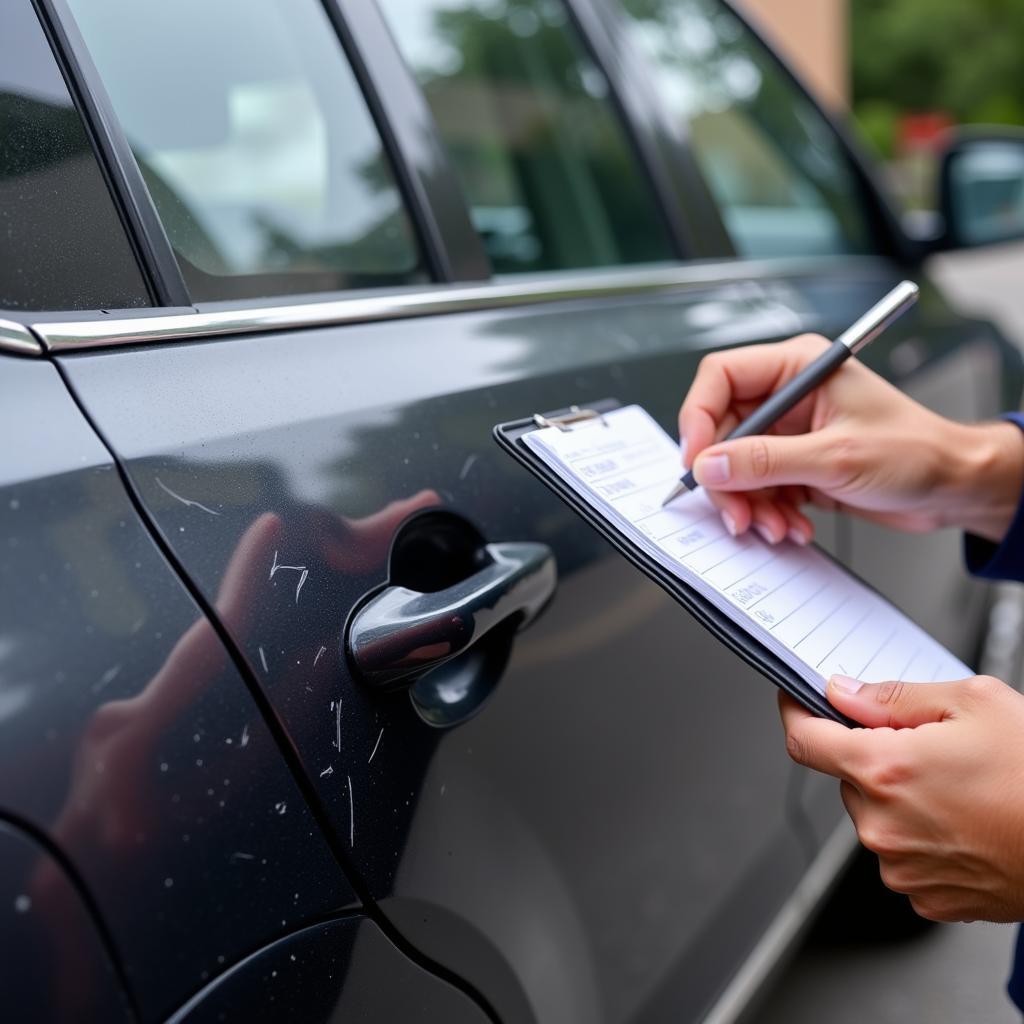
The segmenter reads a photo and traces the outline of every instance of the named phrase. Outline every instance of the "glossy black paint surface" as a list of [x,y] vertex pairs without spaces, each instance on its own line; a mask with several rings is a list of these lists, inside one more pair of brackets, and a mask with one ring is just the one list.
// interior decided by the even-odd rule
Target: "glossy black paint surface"
[[[556,498],[495,446],[489,434],[494,422],[608,395],[642,402],[668,427],[701,352],[721,344],[787,335],[809,326],[837,333],[898,280],[899,268],[860,263],[808,280],[750,282],[672,297],[436,318],[63,358],[62,366],[126,466],[156,526],[208,600],[213,601],[242,538],[255,522],[274,516],[274,538],[243,570],[254,601],[227,628],[291,738],[330,823],[331,840],[405,939],[477,986],[505,1020],[612,1021],[660,1019],[659,994],[669,990],[680,1014],[698,1015],[798,879],[815,847],[779,736],[774,693],[581,524]],[[405,694],[376,695],[354,680],[337,653],[348,612],[387,580],[388,545],[407,517],[430,506],[464,515],[487,541],[539,540],[556,551],[561,581],[549,611],[519,637],[484,709],[468,722],[446,730],[427,726]],[[955,321],[933,291],[895,332],[893,345],[939,321],[955,335]],[[826,520],[822,536],[835,551],[837,534]],[[834,796],[821,821],[838,820]]]
[[303,929],[248,957],[198,995],[172,1019],[171,1024],[248,1024],[255,1021],[270,1024],[299,1021],[306,1024],[486,1024],[487,1018],[467,996],[407,960],[371,921],[364,917],[350,917],[326,922]]
[[0,820],[0,983],[6,1019],[43,1024],[70,1020],[122,1022],[134,1021],[135,1015],[88,907],[55,857],[14,826]]
[[[226,652],[141,525],[107,454],[71,399],[54,366],[47,362],[0,357],[0,566],[0,813],[27,823],[61,850],[96,903],[144,1020],[159,1019],[232,962],[280,934],[355,902],[352,891],[327,848],[255,705]],[[230,620],[250,600],[235,569],[224,578],[218,606]],[[42,910],[48,898],[45,871],[31,875],[24,893]],[[54,972],[76,971],[78,950],[71,944],[55,950]],[[0,916],[0,949],[17,940],[7,914]],[[253,531],[244,550],[258,551],[260,537]]]

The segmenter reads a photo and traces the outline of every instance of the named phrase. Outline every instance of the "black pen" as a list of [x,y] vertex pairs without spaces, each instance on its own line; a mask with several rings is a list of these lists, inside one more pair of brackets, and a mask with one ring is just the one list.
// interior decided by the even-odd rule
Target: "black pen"
[[[882,333],[886,328],[915,303],[920,290],[913,282],[903,281],[872,307],[836,339],[819,357],[768,399],[723,440],[731,440],[764,433],[801,400],[822,383],[849,358],[861,350]],[[690,468],[662,502],[662,508],[683,493],[696,490],[699,486]]]

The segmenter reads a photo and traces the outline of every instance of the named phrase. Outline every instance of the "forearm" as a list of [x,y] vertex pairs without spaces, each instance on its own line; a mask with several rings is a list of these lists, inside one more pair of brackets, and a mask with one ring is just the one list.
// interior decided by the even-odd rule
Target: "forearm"
[[1024,435],[1018,426],[1009,422],[993,422],[970,425],[949,424],[949,437],[941,439],[948,457],[944,461],[939,497],[943,504],[943,521],[945,525],[957,527],[997,544],[1002,541],[1017,512],[1024,487]]

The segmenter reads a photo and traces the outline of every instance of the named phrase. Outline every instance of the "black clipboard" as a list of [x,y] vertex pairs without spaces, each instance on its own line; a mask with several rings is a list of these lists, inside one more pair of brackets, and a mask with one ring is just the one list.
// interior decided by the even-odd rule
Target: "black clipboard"
[[564,482],[560,476],[530,450],[522,439],[527,433],[548,427],[570,430],[580,423],[590,422],[621,406],[616,399],[605,399],[582,407],[576,406],[498,424],[492,430],[497,443],[552,490],[566,504],[600,534],[629,561],[653,580],[720,641],[773,683],[818,716],[848,725],[856,724],[841,714],[803,678],[706,598],[667,570],[597,513]]

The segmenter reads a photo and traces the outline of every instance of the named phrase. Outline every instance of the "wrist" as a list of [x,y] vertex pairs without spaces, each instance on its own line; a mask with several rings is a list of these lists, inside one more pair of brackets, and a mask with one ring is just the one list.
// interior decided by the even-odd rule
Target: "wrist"
[[946,525],[955,526],[997,544],[1002,541],[1017,512],[1024,486],[1024,434],[1017,425],[1004,421],[976,424],[950,424],[951,436],[945,439],[944,488],[950,499],[947,506]]

